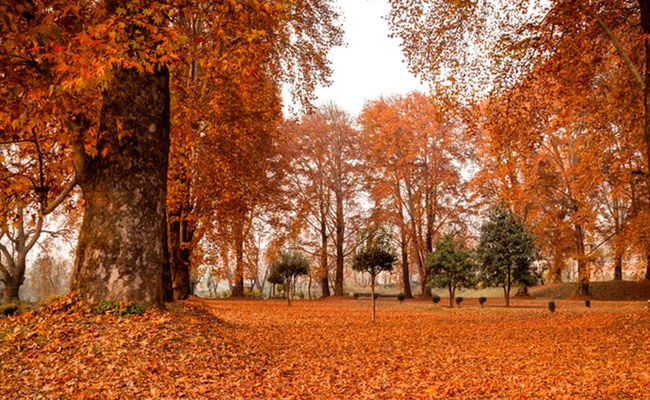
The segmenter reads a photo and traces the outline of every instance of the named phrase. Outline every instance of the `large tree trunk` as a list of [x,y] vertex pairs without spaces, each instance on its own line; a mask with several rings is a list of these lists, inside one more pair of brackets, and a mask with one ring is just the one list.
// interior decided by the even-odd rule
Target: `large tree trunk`
[[76,175],[84,196],[85,210],[79,237],[71,288],[89,301],[107,299],[119,301],[132,301],[160,308],[163,304],[162,275],[166,259],[165,217],[170,119],[169,75],[166,68],[160,68],[156,72],[139,74],[135,69],[118,69],[104,95],[100,126],[101,138],[97,146],[97,156],[91,157],[84,152],[82,144],[77,144],[75,158]]
[[334,294],[338,296],[343,295],[344,265],[344,255],[343,251],[345,227],[344,223],[343,204],[342,193],[336,193],[336,260],[336,268],[335,281]]
[[21,280],[15,279],[7,279],[2,290],[2,301],[4,304],[13,303],[19,302],[19,289],[22,284]]

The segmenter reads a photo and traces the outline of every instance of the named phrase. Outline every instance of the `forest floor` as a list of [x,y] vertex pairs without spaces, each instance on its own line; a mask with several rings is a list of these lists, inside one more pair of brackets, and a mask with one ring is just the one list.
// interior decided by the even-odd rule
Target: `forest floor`
[[547,398],[605,398],[609,399],[650,398],[650,313],[645,302],[593,302],[589,309],[580,301],[557,301],[557,312],[548,312],[547,301],[514,299],[511,309],[502,308],[502,300],[492,299],[481,309],[473,298],[454,309],[417,299],[400,303],[393,299],[378,300],[377,323],[370,322],[370,300],[336,299],[295,301],[290,308],[282,300],[211,300],[197,299],[171,304],[167,312],[149,310],[143,316],[123,317],[94,314],[89,307],[69,296],[35,313],[0,319],[0,398],[109,398],[320,399],[507,398],[524,399]]

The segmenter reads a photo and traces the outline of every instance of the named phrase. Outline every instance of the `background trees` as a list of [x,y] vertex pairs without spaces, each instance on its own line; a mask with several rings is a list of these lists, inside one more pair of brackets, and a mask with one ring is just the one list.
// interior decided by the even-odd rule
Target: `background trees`
[[[289,122],[286,127],[287,132],[295,142],[295,157],[292,162],[290,195],[294,196],[297,208],[295,223],[301,225],[303,247],[319,260],[318,278],[323,297],[330,295],[329,260],[335,259],[333,294],[343,295],[344,268],[345,258],[352,250],[351,240],[359,230],[359,213],[358,204],[360,188],[358,165],[359,157],[358,132],[351,127],[352,121],[348,114],[332,103],[319,108],[312,115],[304,115],[300,121]],[[329,243],[333,244],[333,255],[330,256]]]
[[358,119],[362,126],[362,145],[369,191],[377,217],[381,219],[389,218],[399,232],[402,261],[404,292],[410,295],[409,252],[416,263],[423,295],[427,295],[427,281],[426,254],[433,250],[433,242],[443,229],[462,226],[464,222],[461,216],[467,205],[461,167],[468,158],[457,122],[445,113],[445,109],[430,98],[422,94],[414,93],[407,96],[376,100],[367,104]]

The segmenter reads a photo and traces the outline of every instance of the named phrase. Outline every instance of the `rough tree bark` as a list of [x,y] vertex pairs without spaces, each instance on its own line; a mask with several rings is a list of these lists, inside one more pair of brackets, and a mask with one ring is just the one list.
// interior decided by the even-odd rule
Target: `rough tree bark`
[[191,292],[190,275],[190,271],[191,245],[194,233],[194,226],[187,219],[189,205],[184,204],[168,216],[168,239],[169,257],[170,273],[174,300],[184,300],[188,298]]
[[[169,249],[166,245],[164,249],[165,253],[165,262],[163,265],[162,278],[163,302],[170,302],[174,301],[174,297],[172,280],[171,275],[171,269],[169,255]],[[167,229],[165,231],[165,243],[168,243],[168,235],[167,235],[169,227],[167,225]],[[164,219],[167,221],[167,218]]]
[[100,125],[101,138],[98,144],[98,156],[92,157],[85,153],[81,142],[75,146],[75,163],[77,179],[85,200],[85,210],[80,231],[71,288],[89,301],[107,299],[121,301],[133,301],[151,306],[163,307],[162,275],[166,259],[166,223],[165,219],[170,120],[169,74],[167,68],[158,68],[155,72],[139,74],[135,69],[118,69],[104,94]]
[[5,304],[17,302],[19,301],[19,289],[23,282],[17,280],[13,280],[3,281],[4,285],[2,292],[2,302]]

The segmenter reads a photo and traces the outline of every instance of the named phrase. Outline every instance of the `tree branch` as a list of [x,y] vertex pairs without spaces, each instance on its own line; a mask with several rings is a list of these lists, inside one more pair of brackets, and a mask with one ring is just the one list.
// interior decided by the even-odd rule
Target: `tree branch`
[[616,36],[599,16],[593,12],[589,12],[592,16],[597,22],[603,31],[614,45],[617,51],[625,63],[627,67],[633,75],[639,86],[641,90],[645,90],[645,83],[643,79],[638,70],[629,57],[627,53],[620,42]]
[[54,211],[65,199],[75,187],[77,183],[77,179],[75,174],[71,180],[64,188],[62,192],[55,198],[53,202],[48,205],[42,212],[43,215],[47,215]]

